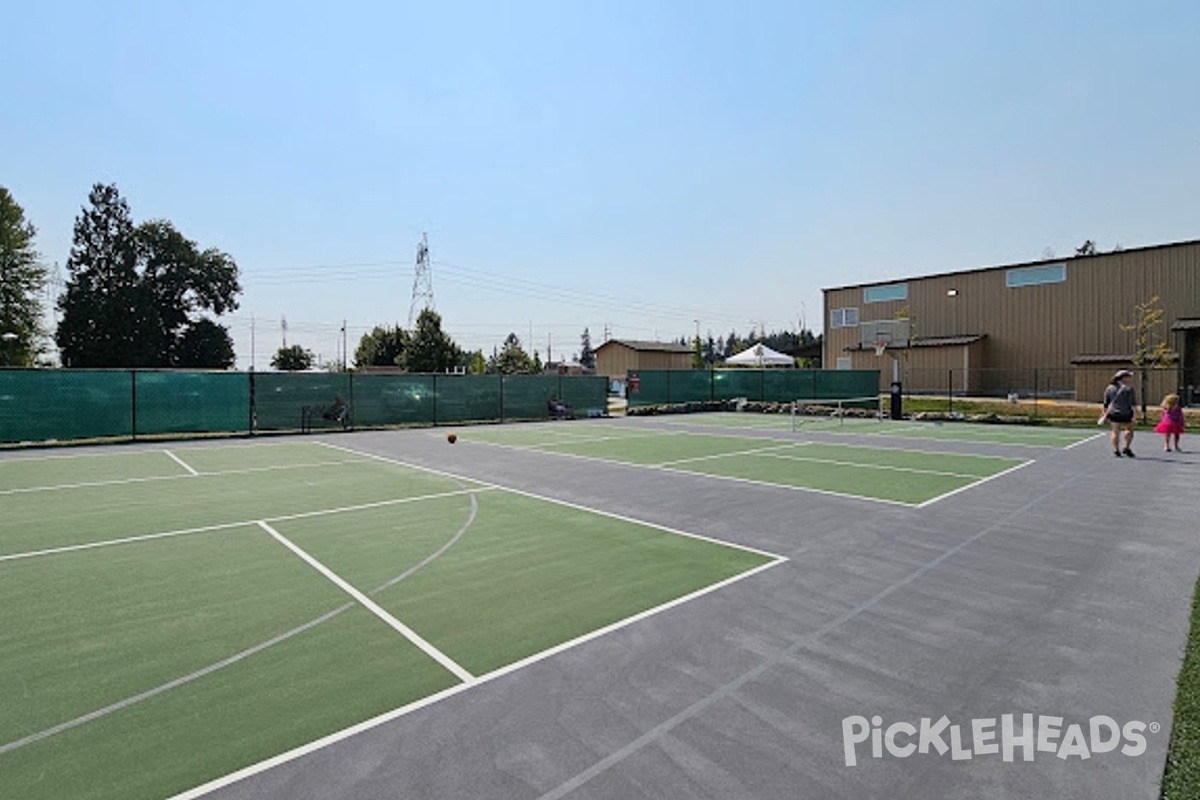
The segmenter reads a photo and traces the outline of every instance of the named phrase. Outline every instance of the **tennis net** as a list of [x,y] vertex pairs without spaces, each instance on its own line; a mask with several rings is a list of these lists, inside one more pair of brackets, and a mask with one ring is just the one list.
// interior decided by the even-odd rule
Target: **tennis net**
[[839,427],[844,426],[846,419],[874,420],[881,421],[887,417],[886,404],[889,399],[887,395],[873,395],[864,397],[846,398],[814,399],[793,400],[790,405],[792,431],[797,431],[807,422],[821,420],[828,422],[836,421]]

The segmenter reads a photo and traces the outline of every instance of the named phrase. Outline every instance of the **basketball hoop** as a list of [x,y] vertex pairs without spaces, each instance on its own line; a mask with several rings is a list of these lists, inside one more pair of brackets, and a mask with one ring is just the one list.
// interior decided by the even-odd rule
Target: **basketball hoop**
[[878,340],[874,342],[874,347],[876,357],[881,357],[884,353],[888,345],[887,341]]

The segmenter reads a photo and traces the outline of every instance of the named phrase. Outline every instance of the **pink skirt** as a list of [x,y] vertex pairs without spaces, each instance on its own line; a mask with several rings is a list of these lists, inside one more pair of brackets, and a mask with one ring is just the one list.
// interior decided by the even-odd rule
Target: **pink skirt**
[[1182,434],[1184,429],[1183,422],[1172,421],[1170,417],[1164,416],[1155,427],[1154,431],[1161,434]]

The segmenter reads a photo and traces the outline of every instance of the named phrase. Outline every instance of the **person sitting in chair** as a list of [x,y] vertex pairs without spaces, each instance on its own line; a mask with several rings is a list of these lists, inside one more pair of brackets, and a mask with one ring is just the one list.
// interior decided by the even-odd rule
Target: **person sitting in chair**
[[341,395],[336,395],[333,404],[321,414],[325,420],[336,422],[345,426],[346,419],[349,409],[347,403]]
[[551,418],[556,419],[566,419],[569,412],[568,407],[559,401],[557,396],[552,396],[548,402],[548,408]]

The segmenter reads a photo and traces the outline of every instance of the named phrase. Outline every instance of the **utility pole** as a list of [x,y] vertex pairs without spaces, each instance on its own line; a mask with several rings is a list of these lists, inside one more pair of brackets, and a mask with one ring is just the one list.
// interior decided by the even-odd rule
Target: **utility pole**
[[347,330],[347,322],[344,318],[341,330],[342,336],[342,370],[347,372],[348,368]]
[[251,320],[251,344],[250,371],[253,372],[255,368],[255,318],[252,313]]
[[281,315],[281,324],[282,344],[283,348],[287,348],[287,323],[285,315]]
[[434,298],[432,284],[432,276],[427,235],[423,233],[421,243],[418,245],[408,324],[411,329],[417,316],[423,308],[434,308]]

